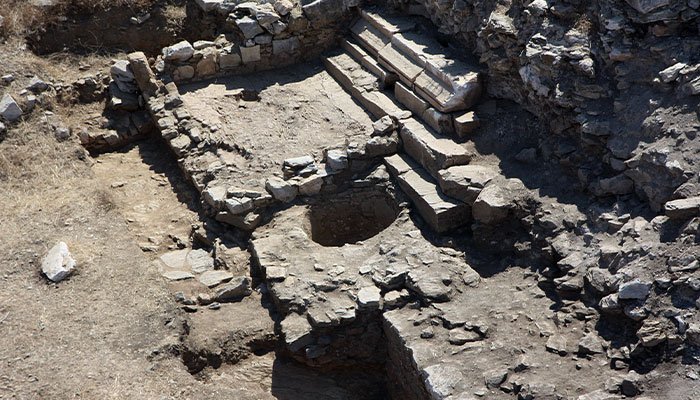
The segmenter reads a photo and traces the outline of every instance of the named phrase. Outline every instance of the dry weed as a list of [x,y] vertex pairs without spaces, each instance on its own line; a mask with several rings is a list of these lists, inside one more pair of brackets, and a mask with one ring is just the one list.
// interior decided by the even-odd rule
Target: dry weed
[[55,5],[48,7],[35,6],[31,0],[3,0],[0,4],[0,16],[4,17],[0,30],[0,37],[23,36],[52,22],[58,21],[61,17],[74,12],[89,12],[98,9],[108,9],[112,7],[128,7],[136,11],[152,7],[159,0],[56,0]]

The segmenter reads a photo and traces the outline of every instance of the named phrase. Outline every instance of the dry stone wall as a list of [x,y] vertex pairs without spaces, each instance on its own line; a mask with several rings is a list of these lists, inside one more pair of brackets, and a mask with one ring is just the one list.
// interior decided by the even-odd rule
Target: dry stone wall
[[675,191],[684,182],[697,183],[696,169],[700,160],[696,155],[697,141],[694,132],[698,124],[697,110],[700,81],[697,56],[698,4],[694,1],[591,1],[570,0],[559,2],[544,0],[507,1],[453,0],[394,0],[391,4],[407,13],[428,17],[455,47],[474,51],[486,69],[487,90],[492,96],[514,100],[548,122],[553,135],[542,135],[539,152],[547,158],[554,157],[578,176],[582,188],[597,196],[616,196],[635,193],[655,211],[660,211],[665,201],[689,195]]
[[340,0],[319,0],[305,5],[288,0],[280,0],[270,3],[245,2],[238,4],[221,1],[202,0],[197,2],[201,20],[211,25],[214,40],[201,40],[193,43],[182,41],[163,49],[162,55],[158,56],[154,65],[156,71],[159,75],[177,82],[188,82],[284,67],[316,58],[325,51],[333,47],[355,14],[357,4]]

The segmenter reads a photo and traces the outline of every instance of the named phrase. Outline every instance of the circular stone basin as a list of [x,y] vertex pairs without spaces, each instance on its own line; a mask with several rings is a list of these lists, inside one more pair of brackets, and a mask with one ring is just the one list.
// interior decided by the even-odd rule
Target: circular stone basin
[[324,198],[311,205],[307,214],[312,240],[324,246],[342,246],[349,243],[354,243],[368,239],[376,235],[393,223],[399,212],[399,207],[396,199],[384,190],[377,188],[348,191]]

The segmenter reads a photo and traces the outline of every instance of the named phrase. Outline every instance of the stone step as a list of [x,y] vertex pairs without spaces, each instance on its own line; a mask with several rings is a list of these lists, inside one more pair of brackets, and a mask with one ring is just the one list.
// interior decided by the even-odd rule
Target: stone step
[[469,221],[469,208],[465,203],[446,196],[440,189],[430,175],[406,154],[396,154],[384,159],[385,164],[392,175],[398,182],[402,190],[409,196],[419,213],[436,232],[445,232],[463,225]]
[[392,85],[399,79],[397,74],[388,71],[384,68],[370,55],[359,45],[352,39],[341,39],[340,43],[342,48],[366,69],[373,74],[378,77],[381,90]]
[[400,80],[408,86],[413,87],[416,79],[424,70],[422,66],[414,61],[393,44],[388,44],[378,51],[378,62],[382,65],[399,76]]
[[[479,77],[478,67],[450,57],[447,53],[447,49],[429,36],[414,32],[402,32],[391,35],[391,43],[427,71],[421,79],[424,87],[420,87],[429,97],[425,99],[431,102],[436,108],[443,112],[457,111],[467,109],[473,106],[481,95],[482,87]],[[427,91],[425,86],[433,86],[438,92],[434,94]],[[443,87],[446,93],[437,88]]]
[[390,37],[397,33],[409,31],[415,28],[416,24],[410,19],[405,17],[397,16],[382,15],[374,11],[362,9],[361,12],[361,17],[372,25],[385,35]]
[[371,54],[375,57],[377,57],[380,50],[390,43],[390,38],[374,26],[364,19],[359,19],[350,29],[352,36]]
[[342,53],[337,55],[329,56],[323,58],[324,64],[332,76],[339,81],[344,88],[364,107],[377,119],[387,115],[394,115],[398,116],[404,114],[405,110],[398,105],[388,96],[380,91],[377,85],[377,77],[362,68],[363,67],[347,53]]
[[400,133],[403,143],[404,151],[421,164],[435,179],[439,179],[440,171],[451,166],[468,164],[471,158],[466,149],[449,138],[441,135],[435,132],[424,124],[413,118],[409,118],[402,121],[403,126]]
[[422,98],[403,84],[397,81],[394,85],[394,96],[397,101],[413,113],[413,115],[419,117],[433,129],[439,133],[445,135],[450,135],[454,134],[456,128],[453,122],[453,115],[441,112],[432,107],[429,103]]

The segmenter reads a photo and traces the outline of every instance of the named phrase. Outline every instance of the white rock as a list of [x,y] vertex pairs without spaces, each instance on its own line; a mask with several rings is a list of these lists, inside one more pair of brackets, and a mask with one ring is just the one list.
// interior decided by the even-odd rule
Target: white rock
[[331,169],[335,171],[339,171],[348,168],[348,163],[347,152],[339,150],[328,150],[326,157],[326,163]]
[[166,60],[171,61],[185,61],[192,57],[195,51],[191,44],[187,41],[182,41],[172,46],[163,49],[163,54]]
[[111,65],[110,72],[114,80],[121,78],[127,80],[134,80],[134,75],[131,70],[129,62],[125,60],[120,60]]
[[358,293],[358,303],[361,307],[370,308],[378,308],[380,301],[381,297],[380,293],[380,289],[375,286],[368,286],[362,288]]
[[72,257],[67,246],[64,242],[60,242],[50,249],[50,250],[42,263],[42,271],[52,282],[58,282],[64,279],[74,271],[76,263]]
[[294,200],[298,193],[298,187],[287,182],[280,178],[276,177],[272,177],[266,180],[266,188],[274,198],[280,201],[285,202],[290,202]]

